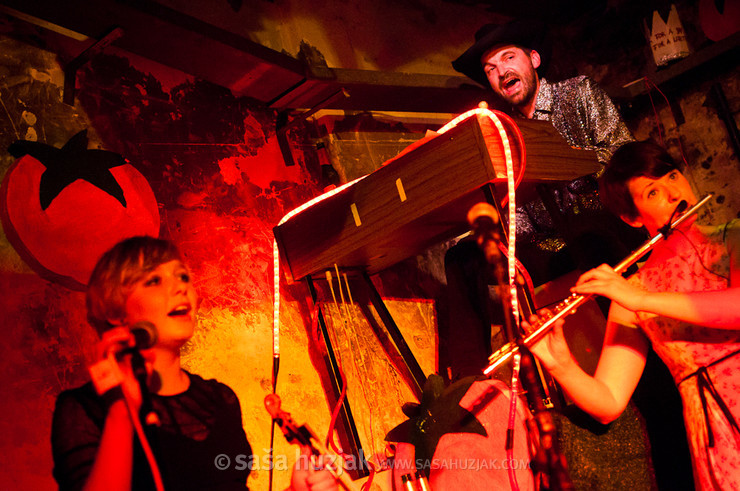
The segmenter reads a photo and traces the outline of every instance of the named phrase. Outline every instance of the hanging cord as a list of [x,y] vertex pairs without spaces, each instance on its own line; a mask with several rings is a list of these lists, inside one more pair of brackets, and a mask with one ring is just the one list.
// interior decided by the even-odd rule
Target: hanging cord
[[164,491],[164,487],[159,467],[157,463],[148,440],[145,434],[139,418],[134,409],[133,404],[124,391],[124,397],[130,418],[140,442],[143,451],[151,469],[152,475],[156,489],[159,491]]
[[[280,323],[280,264],[279,251],[277,239],[273,237],[273,360],[273,367],[274,379],[277,376],[277,367],[279,367],[280,349],[279,343]],[[283,217],[278,224],[278,226],[283,224],[306,209],[317,203],[329,198],[349,187],[368,176],[363,176],[343,185],[321,195],[299,206],[292,210]]]
[[[512,128],[516,128],[514,132],[517,140],[517,145],[520,151],[519,164],[519,171],[516,176],[516,179],[513,185],[514,190],[517,189],[524,177],[526,165],[526,146],[524,140],[523,135],[514,121],[510,116],[504,113],[499,113],[498,115],[509,123]],[[507,206],[509,198],[509,194],[501,201],[501,209]],[[514,222],[515,220],[515,212],[514,214]],[[507,169],[507,175],[508,173],[508,167]],[[511,213],[510,218],[511,220]]]
[[692,247],[700,264],[705,270],[711,274],[721,278],[726,281],[730,281],[728,277],[721,274],[713,271],[705,265],[705,264],[697,247],[683,231],[679,229],[675,229],[675,231],[682,235],[686,240]]
[[[507,257],[515,259],[507,261],[508,267],[511,302],[511,312],[514,317],[514,329],[519,329],[520,321],[516,282],[516,256],[515,252],[516,230],[516,208],[515,191],[524,174],[524,167],[526,160],[525,148],[522,135],[518,128],[508,116],[503,115],[515,129],[521,153],[520,158],[520,171],[516,181],[514,179],[513,162],[508,140],[502,137],[506,156],[507,185],[508,191],[507,195],[509,216],[508,253]],[[512,491],[518,491],[519,487],[514,470],[513,441],[514,443],[515,417],[517,409],[517,401],[519,370],[519,365],[515,359],[511,380],[512,394],[509,411],[510,415],[508,423],[506,449],[509,464],[508,475]],[[502,126],[498,123],[500,134],[504,132]]]
[[652,96],[650,84],[655,85],[646,77],[642,77],[645,83],[652,108],[655,121],[655,125],[658,132],[659,139],[661,146],[665,147],[659,116]]
[[[148,440],[141,424],[141,420],[134,407],[134,404],[129,395],[122,389],[123,397],[130,419],[140,443],[145,456],[150,467],[155,487],[158,491],[164,491],[164,487],[159,467]],[[106,355],[109,363],[117,366],[117,362],[112,351],[108,349]],[[142,386],[141,390],[146,390]]]
[[368,491],[371,489],[372,483],[376,473],[378,470],[376,464],[370,460],[366,460],[369,467],[370,473],[366,482],[361,485],[361,491]]
[[[643,77],[651,103],[655,119],[655,124],[658,131],[661,146],[665,147],[665,143],[663,137],[660,127],[660,123],[659,116],[652,97],[651,90],[654,89],[663,97],[668,107],[672,119],[678,128],[677,122],[669,101],[665,94],[660,89],[660,88],[647,77]],[[683,145],[680,138],[677,138],[680,154],[685,165],[688,166],[688,164],[683,147]]]
[[514,444],[514,432],[516,420],[517,406],[515,401],[519,398],[519,374],[521,358],[520,354],[516,353],[513,358],[511,385],[511,398],[512,402],[510,404],[506,443],[505,447],[506,451],[507,459],[509,463],[507,471],[512,490],[518,490],[518,483],[516,479],[515,470],[516,469],[513,450]]
[[[530,292],[534,292],[534,288],[533,281],[530,275],[524,265],[515,257],[514,259],[515,263],[515,267],[520,274],[523,279],[526,286]],[[499,243],[498,245],[499,249],[504,256],[509,260],[508,249],[504,245]],[[534,311],[539,310],[538,306],[534,297],[532,299]]]
[[[345,327],[358,325],[355,317],[349,307],[343,292],[342,277],[344,280],[344,289],[346,289],[349,305],[353,305],[353,300],[346,272],[340,274],[337,263],[333,265],[337,278],[340,296],[345,317],[344,320]],[[359,349],[360,342],[357,329],[345,329],[354,340],[357,348],[357,356],[361,359],[359,365],[355,364],[357,374],[359,379],[363,377],[359,369],[363,369],[366,375],[368,373],[367,366],[367,362],[364,350]],[[366,387],[367,384],[360,384],[363,396],[368,406],[369,420],[369,428],[366,429],[370,445],[374,452],[375,446],[373,434],[373,413]],[[328,274],[326,279],[331,280]],[[336,305],[336,298],[334,298],[335,303]]]
[[[277,240],[273,238],[273,357],[279,359],[280,294],[279,279],[280,278],[279,251]],[[478,108],[467,112],[455,118],[437,132],[441,134],[455,126],[461,121],[475,114],[481,114],[490,118],[494,123],[505,141],[504,150],[508,151],[507,160],[507,176],[510,181],[513,171],[509,173],[509,166],[511,157],[507,136],[497,117],[502,117],[508,121],[513,121],[509,116],[499,112],[494,113],[486,108]],[[283,224],[306,209],[339,193],[368,176],[362,176],[315,198],[293,209],[280,220],[278,226]],[[516,182],[509,185],[509,194],[502,202],[507,203],[513,195],[513,187],[519,184],[523,178],[525,165],[523,137],[517,126],[512,124],[522,153],[520,160],[520,167]],[[510,211],[510,228],[515,222],[515,211]],[[510,234],[510,243],[514,243],[514,236]],[[515,253],[510,255],[515,258]],[[516,207],[512,205],[512,210]]]
[[[276,390],[279,373],[280,356],[279,349],[279,331],[277,327],[279,324],[279,285],[280,281],[278,263],[278,259],[274,261],[275,267],[273,273],[273,278],[275,295],[274,300],[274,304],[273,345],[272,374],[272,394],[276,395]],[[268,475],[268,491],[273,491],[274,471],[274,464],[273,466],[274,452],[275,428],[276,423],[273,418],[271,421],[270,435],[269,458],[270,465]],[[278,258],[277,242],[273,238],[273,254],[274,258]]]
[[[511,118],[499,112],[494,113],[485,107],[478,107],[455,118],[438,131],[439,135],[452,128],[462,121],[474,115],[480,115],[489,118],[499,132],[505,157],[506,165],[507,186],[508,192],[502,203],[508,204],[509,214],[509,238],[508,257],[515,258],[516,222],[516,212],[515,189],[523,178],[526,158],[522,134]],[[279,314],[280,302],[279,279],[279,252],[276,238],[273,242],[274,288],[273,339],[273,352],[275,358],[279,358]],[[508,269],[510,298],[512,307],[511,311],[515,321],[516,328],[519,329],[519,312],[518,299],[515,280],[517,261],[508,261],[509,265]],[[518,175],[514,179],[513,161],[509,139],[500,117],[510,122],[518,141],[521,152],[520,159],[520,167]],[[320,196],[298,207],[285,215],[278,225],[282,224],[305,209],[338,193],[365,177],[364,176]],[[332,437],[341,404],[346,396],[346,378],[340,368],[340,375],[342,379],[342,390],[337,404],[333,412],[327,441],[337,453],[341,453]],[[510,476],[512,489],[519,489],[513,472]],[[512,397],[511,405],[513,411],[516,407],[516,397]],[[337,300],[332,288],[332,294]],[[513,439],[513,426],[511,430]]]
[[[516,218],[515,183],[512,154],[508,135],[500,119],[502,118],[509,122],[519,142],[522,134],[511,118],[501,113],[492,111],[485,107],[479,107],[468,111],[455,118],[440,129],[438,133],[443,134],[456,126],[461,122],[473,116],[479,116],[488,117],[498,131],[505,159],[507,184],[507,197],[509,214],[508,227],[508,251],[509,257],[515,257],[516,227]],[[511,302],[511,310],[517,329],[519,325],[519,309],[518,298],[515,281],[516,267],[513,261],[509,261],[508,274],[509,287]],[[523,163],[525,158],[524,150],[519,158]],[[524,165],[520,164],[520,171],[523,176]]]
[[[280,264],[279,251],[277,239],[273,236],[273,345],[273,394],[275,391],[279,372],[280,352]],[[329,198],[349,187],[367,176],[363,176],[325,193],[297,207],[286,214],[277,225],[283,224],[306,209],[317,203]],[[339,399],[340,405],[346,393],[346,385],[343,374],[340,369],[340,374],[343,380],[343,389]],[[274,423],[271,429],[271,442],[274,442]],[[332,429],[336,419],[336,415],[332,419]],[[273,450],[271,444],[270,453],[271,460]],[[272,477],[270,477],[270,489],[272,489]],[[334,410],[337,414],[339,410]],[[270,471],[272,474],[272,466]]]
[[[341,361],[338,356],[337,363],[342,386],[338,399],[333,409],[331,418],[325,442],[325,447],[330,448],[338,455],[345,459],[349,456],[344,452],[335,441],[336,435],[335,428],[337,419],[343,403],[346,397],[347,389],[347,383],[346,378]],[[338,303],[336,294],[334,289],[331,271],[327,270],[326,277],[337,312],[341,315],[341,311]],[[340,295],[344,304],[343,295],[341,288],[341,279],[339,279]]]

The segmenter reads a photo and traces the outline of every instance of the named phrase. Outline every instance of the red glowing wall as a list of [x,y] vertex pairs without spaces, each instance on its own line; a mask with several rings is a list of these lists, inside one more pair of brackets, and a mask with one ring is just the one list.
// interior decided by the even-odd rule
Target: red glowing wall
[[[4,85],[0,90],[3,108],[0,118],[0,168],[3,176],[15,160],[6,150],[14,140],[37,141],[59,148],[79,131],[87,129],[91,147],[119,153],[146,178],[155,195],[161,219],[160,235],[179,244],[192,268],[202,301],[201,330],[183,355],[190,370],[228,382],[243,399],[245,394],[263,394],[269,387],[272,305],[272,228],[289,210],[319,193],[319,169],[296,151],[297,165],[286,168],[276,142],[274,128],[275,113],[247,99],[235,97],[227,90],[148,63],[144,68],[117,54],[100,54],[80,70],[75,107],[62,103],[61,68],[52,51],[0,36]],[[0,241],[0,321],[5,335],[0,351],[0,391],[4,395],[0,431],[3,435],[0,487],[4,489],[53,489],[49,428],[56,394],[86,381],[86,365],[97,337],[85,321],[84,294],[43,279],[30,269],[4,237]],[[248,400],[241,400],[246,420],[258,419],[260,428],[270,428],[263,410]],[[250,440],[259,454],[268,441],[252,423]],[[292,301],[292,290],[286,289],[286,302]],[[48,248],[61,247],[53,240],[49,240]],[[80,247],[91,239],[79,236]],[[166,87],[159,80],[169,80]]]

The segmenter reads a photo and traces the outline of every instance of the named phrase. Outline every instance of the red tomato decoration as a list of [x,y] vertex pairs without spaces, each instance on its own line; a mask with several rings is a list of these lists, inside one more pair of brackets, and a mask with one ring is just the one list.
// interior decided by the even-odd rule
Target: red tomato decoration
[[61,149],[35,142],[16,141],[7,150],[18,159],[8,170],[0,188],[0,216],[6,237],[24,261],[41,276],[75,290],[83,290],[98,258],[107,250],[124,238],[139,235],[158,236],[160,224],[157,202],[146,178],[117,153],[101,150],[88,150],[86,131],[82,131],[69,140]]
[[707,38],[716,42],[728,37],[740,30],[740,0],[700,0],[698,9],[700,24]]

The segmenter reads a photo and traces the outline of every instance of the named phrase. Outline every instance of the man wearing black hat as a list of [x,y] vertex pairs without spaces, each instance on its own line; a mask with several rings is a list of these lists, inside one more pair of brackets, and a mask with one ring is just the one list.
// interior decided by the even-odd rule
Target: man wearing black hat
[[[550,121],[570,146],[594,150],[600,163],[606,163],[616,149],[633,138],[608,95],[587,77],[581,76],[551,84],[537,72],[544,72],[548,57],[544,24],[534,21],[516,20],[503,25],[489,24],[476,31],[474,44],[452,63],[455,69],[484,86],[490,86],[500,99],[509,105],[513,116]],[[615,264],[647,238],[622,224],[601,208],[594,176],[588,176],[566,184],[550,187],[551,199],[548,211],[540,199],[517,207],[518,256],[539,284],[577,267],[584,270],[605,262]],[[576,488],[599,489],[643,488],[651,483],[643,474],[648,464],[643,442],[635,440],[635,432],[642,433],[631,406],[621,418],[617,426],[609,429],[595,425],[574,407],[560,423],[561,441],[570,464]],[[462,242],[446,253],[445,262],[449,295],[450,324],[439,323],[440,366],[446,367],[451,379],[477,373],[474,367],[486,364],[480,358],[490,353],[491,325],[488,296],[480,271],[485,270],[485,261],[474,243]],[[568,232],[570,254],[552,254],[553,242],[562,241],[552,224],[551,214],[560,215],[560,222],[576,226]],[[664,368],[652,368],[655,385],[668,375]],[[681,452],[675,460],[687,463],[686,452]],[[684,428],[669,427],[677,433]],[[575,256],[568,265],[568,255]],[[680,406],[675,414],[680,418]]]
[[[503,25],[487,24],[476,32],[474,44],[452,63],[454,68],[481,84],[490,86],[499,98],[510,105],[513,116],[550,121],[570,146],[594,149],[600,162],[605,163],[616,148],[633,139],[608,95],[587,77],[575,77],[552,85],[537,72],[544,69],[548,58],[548,48],[544,41],[545,25],[536,21],[516,20]],[[571,182],[538,187],[547,190],[545,198],[518,204],[516,216],[517,230],[517,256],[531,275],[535,285],[543,284],[576,269],[587,270],[604,263],[615,264],[648,237],[604,211],[600,204],[595,177],[587,176]],[[449,298],[450,324],[440,323],[440,366],[448,370],[451,380],[480,372],[490,353],[490,324],[496,313],[490,312],[486,292],[481,290],[480,270],[485,270],[484,259],[474,243],[462,242],[448,251],[445,260]]]
[[526,118],[550,121],[571,146],[596,150],[599,161],[606,162],[615,149],[633,138],[608,95],[586,76],[577,77],[553,84],[538,75],[538,70],[543,73],[548,59],[547,47],[544,43],[545,25],[539,22],[517,20],[503,25],[487,24],[476,32],[474,44],[452,63],[454,68],[484,86],[490,86],[498,96],[512,107],[512,112]]
[[[546,27],[541,21],[515,20],[502,25],[488,24],[476,31],[474,44],[452,63],[453,68],[485,86],[490,86],[499,98],[511,107],[510,113],[514,116],[549,121],[570,146],[594,150],[599,161],[604,164],[619,146],[634,139],[608,95],[588,77],[580,76],[552,84],[540,75],[549,60],[549,47],[545,40]],[[517,256],[529,271],[536,285],[545,283],[576,269],[586,271],[603,263],[616,264],[647,238],[642,231],[627,226],[617,218],[604,211],[600,203],[595,176],[588,176],[566,183],[538,186],[545,198],[519,204],[517,211]],[[455,264],[457,251],[453,251],[448,263]]]

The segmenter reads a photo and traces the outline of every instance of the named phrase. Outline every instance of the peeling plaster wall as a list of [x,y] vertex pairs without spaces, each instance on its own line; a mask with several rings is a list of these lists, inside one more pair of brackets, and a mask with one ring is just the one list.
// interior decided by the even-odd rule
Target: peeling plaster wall
[[[258,459],[264,459],[270,444],[270,421],[262,401],[272,388],[272,226],[292,208],[318,194],[318,167],[310,168],[299,154],[297,166],[286,168],[275,142],[274,114],[248,100],[234,98],[228,91],[148,63],[138,67],[135,60],[114,54],[98,56],[80,71],[78,97],[74,108],[61,103],[62,73],[52,52],[8,37],[0,37],[1,101],[0,148],[6,149],[13,140],[26,138],[60,147],[77,131],[88,127],[92,148],[103,148],[121,153],[148,179],[160,206],[161,235],[177,242],[193,269],[195,285],[203,299],[197,334],[184,350],[185,367],[207,378],[216,378],[234,388],[241,399],[245,429]],[[0,258],[0,321],[5,330],[0,366],[0,386],[4,394],[2,426],[4,463],[0,472],[0,486],[4,489],[53,489],[49,435],[54,398],[61,390],[84,383],[96,336],[85,320],[84,295],[41,279],[23,263],[3,235]],[[287,393],[300,386],[302,402],[285,396],[285,409],[314,407],[316,428],[327,428],[330,410],[308,352],[305,324],[305,295],[301,288],[284,288],[285,307],[282,378],[293,382],[281,390]],[[295,449],[277,439],[275,452],[288,458],[280,464],[286,469],[295,460]],[[252,472],[250,487],[266,490],[268,474],[264,466]],[[14,161],[6,151],[0,152],[2,176]],[[276,485],[285,487],[290,471],[278,472]],[[159,84],[160,73],[165,80],[180,80],[170,86]]]
[[319,52],[329,67],[340,68],[457,75],[449,63],[466,49],[477,27],[486,22],[499,22],[506,17],[474,7],[439,0],[403,2],[384,0],[369,2],[361,0],[338,1],[312,0],[254,0],[243,2],[212,2],[208,0],[166,0],[159,2],[177,10],[201,16],[206,11],[205,19],[277,51],[298,56],[302,43]]
[[[19,139],[30,139],[60,147],[77,132],[87,127],[91,147],[119,152],[146,177],[157,199],[161,218],[161,235],[177,243],[191,266],[195,285],[202,299],[197,332],[182,354],[186,369],[231,385],[241,400],[245,429],[259,464],[249,477],[251,489],[267,489],[268,476],[266,459],[270,445],[270,421],[263,402],[272,387],[272,227],[290,210],[319,194],[324,184],[317,156],[296,144],[296,166],[285,166],[274,136],[275,114],[250,100],[235,97],[226,90],[115,50],[97,56],[79,71],[76,106],[63,105],[61,69],[51,47],[0,36],[3,115],[0,119],[0,149]],[[24,263],[2,235],[0,246],[1,321],[8,331],[2,350],[0,387],[14,398],[4,401],[1,431],[10,436],[0,444],[9,461],[0,469],[0,488],[54,489],[49,433],[56,394],[87,381],[86,366],[92,361],[96,335],[85,319],[84,295],[40,278]],[[324,366],[322,342],[309,331],[311,314],[303,285],[283,285],[281,320],[281,366],[277,389],[285,409],[323,435],[329,427],[332,400]],[[384,366],[383,386],[367,383],[367,374],[354,371],[355,410],[370,426],[361,426],[363,446],[367,453],[384,452],[384,434],[403,419],[399,405],[413,398],[376,345],[371,358]],[[427,371],[433,370],[435,358],[433,303],[425,302],[395,307],[398,319],[411,325],[408,337],[413,348],[424,351]],[[278,432],[275,440],[276,490],[287,486],[297,447],[288,445]],[[2,176],[14,161],[6,151],[0,152]],[[354,345],[343,352],[348,371],[353,371]],[[406,145],[401,143],[378,159],[389,158]],[[384,406],[395,410],[385,414]]]

